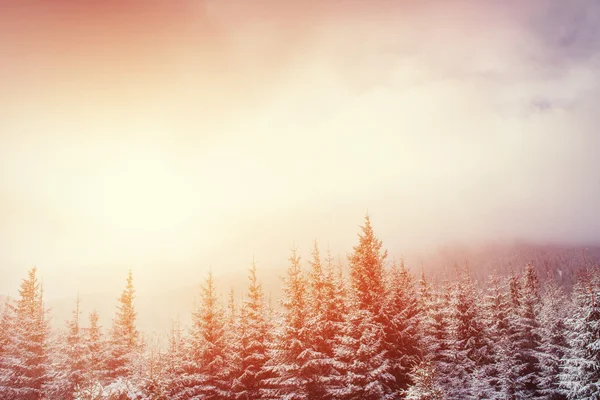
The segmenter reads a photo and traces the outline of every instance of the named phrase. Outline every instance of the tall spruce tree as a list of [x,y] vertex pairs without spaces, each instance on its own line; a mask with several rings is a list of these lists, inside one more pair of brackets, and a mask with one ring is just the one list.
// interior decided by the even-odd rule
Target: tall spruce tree
[[507,400],[516,400],[521,397],[523,390],[520,377],[524,368],[520,356],[521,330],[520,319],[522,303],[522,286],[520,276],[511,269],[510,274],[507,280],[508,318],[508,327],[501,342],[502,346],[497,348],[499,358],[497,365],[502,372],[501,376],[502,382],[502,392]]
[[522,280],[521,286],[519,306],[520,306],[516,315],[516,330],[513,341],[516,347],[516,354],[519,365],[519,372],[517,381],[518,385],[518,394],[521,399],[536,399],[540,394],[539,390],[540,370],[540,366],[538,357],[541,341],[538,331],[539,325],[539,311],[541,304],[539,279],[535,270],[532,264],[527,264]]
[[17,356],[14,352],[15,346],[14,341],[16,340],[15,333],[15,307],[11,299],[7,299],[4,305],[2,315],[0,322],[0,398],[4,398],[9,399],[14,398],[13,387],[14,372],[11,366],[17,361],[13,358]]
[[84,341],[87,348],[86,356],[86,381],[89,386],[96,386],[104,383],[108,373],[107,369],[108,357],[108,352],[107,343],[104,337],[101,324],[99,322],[99,313],[94,309],[89,315],[89,326],[84,329]]
[[249,324],[247,318],[246,306],[244,301],[242,300],[240,307],[234,339],[234,345],[235,359],[238,361],[233,370],[232,390],[234,399],[245,399],[249,398],[248,389],[244,382],[249,378],[249,374],[244,374],[244,370],[248,365],[248,363],[244,362],[249,355],[250,350],[248,328]]
[[382,241],[376,237],[370,221],[370,217],[366,215],[364,224],[361,228],[358,245],[353,247],[353,252],[348,258],[350,266],[350,276],[353,292],[354,299],[359,310],[366,310],[370,312],[378,317],[385,300],[386,289],[384,280],[385,278],[385,261],[387,257],[387,250],[382,250]]
[[178,394],[180,389],[179,385],[180,381],[179,379],[180,375],[183,371],[184,358],[185,352],[185,343],[180,319],[176,317],[172,322],[168,340],[168,349],[166,354],[165,369],[165,380],[166,392],[169,398],[173,398]]
[[275,375],[269,381],[272,386],[272,390],[267,391],[267,396],[271,398],[304,399],[314,398],[314,394],[310,391],[315,375],[310,363],[310,354],[314,351],[310,348],[309,337],[307,308],[306,304],[307,290],[307,283],[300,265],[300,257],[297,253],[297,249],[293,248],[289,259],[290,263],[284,281],[282,305],[282,326],[276,338],[273,356],[267,367]]
[[446,384],[451,371],[450,366],[451,359],[453,356],[451,351],[449,322],[450,320],[450,311],[451,287],[449,282],[445,282],[442,288],[430,287],[423,273],[420,282],[421,321],[420,325],[421,333],[421,344],[422,358],[432,366],[436,372],[436,378],[442,385]]
[[420,306],[417,299],[412,277],[407,270],[402,259],[399,266],[394,263],[388,274],[388,282],[385,305],[382,312],[385,335],[386,356],[390,361],[391,373],[394,377],[396,390],[405,391],[411,382],[411,372],[414,366],[418,364],[421,358],[419,323],[420,315]]
[[202,288],[200,306],[192,315],[192,329],[187,353],[183,365],[183,375],[179,387],[179,391],[175,398],[184,399],[198,398],[207,399],[224,399],[231,396],[230,389],[227,383],[228,373],[226,359],[225,324],[224,313],[216,295],[212,272],[210,272]]
[[217,297],[212,272],[210,272],[203,287],[202,292],[200,308],[193,318],[195,337],[199,334],[200,340],[199,364],[202,366],[202,371],[208,379],[205,382],[205,386],[202,391],[207,399],[221,399],[231,397],[230,389],[227,380],[229,374],[227,362],[227,344],[225,336],[225,315],[221,304]]
[[[306,362],[312,364],[314,374],[323,376],[326,375],[327,363],[329,358],[328,349],[329,349],[327,337],[331,328],[327,316],[327,297],[330,293],[329,283],[321,259],[317,241],[315,240],[311,251],[310,268],[308,274],[305,305],[306,311],[306,316],[307,346],[311,349],[307,354]],[[315,391],[317,386],[322,386],[315,382]],[[324,390],[319,390],[322,397]]]
[[75,398],[76,393],[82,389],[85,385],[87,367],[86,363],[87,351],[83,336],[83,331],[80,324],[80,298],[78,294],[71,319],[66,324],[66,332],[57,345],[57,347],[53,352],[55,361],[52,365],[51,374],[51,380],[45,390],[48,396],[54,399],[58,399],[71,400]]
[[567,355],[569,348],[567,336],[566,322],[571,312],[568,299],[562,289],[558,286],[554,280],[545,283],[545,289],[540,312],[540,322],[537,333],[541,339],[541,344],[539,348],[538,358],[540,362],[540,378],[539,383],[541,396],[546,399],[551,400],[562,400],[566,399],[559,385],[560,381],[561,365],[563,358]]
[[384,281],[385,275],[384,263],[388,252],[383,250],[381,240],[376,237],[368,215],[359,235],[359,244],[353,247],[354,251],[349,257],[351,285],[351,306],[346,318],[342,333],[338,338],[335,351],[337,369],[340,375],[335,386],[330,390],[330,394],[337,398],[348,399],[360,398],[368,399],[397,398],[399,394],[395,387],[395,379],[391,372],[392,368],[386,351],[384,318],[383,309],[386,297],[386,293]]
[[140,349],[140,342],[139,333],[135,324],[137,313],[135,310],[133,302],[135,297],[135,291],[133,283],[133,277],[131,269],[128,272],[126,286],[118,300],[117,311],[114,319],[109,342],[109,356],[107,359],[107,375],[110,381],[119,378],[127,378],[132,376],[134,371],[133,367],[137,353]]
[[560,384],[569,399],[578,399],[595,400],[600,398],[600,273],[598,268],[590,268],[586,266],[573,290],[574,311],[572,317],[567,320],[567,326],[570,349],[564,359],[564,364]]
[[451,397],[464,399],[477,398],[472,385],[475,371],[490,363],[489,349],[487,345],[485,328],[482,319],[482,314],[480,304],[478,300],[479,296],[473,282],[469,271],[466,267],[460,274],[459,280],[455,283],[451,306],[451,335],[452,349],[454,361],[451,367],[451,388],[448,393]]
[[240,319],[241,310],[236,303],[234,290],[232,287],[229,293],[226,316],[225,323],[226,357],[228,375],[226,378],[231,397],[235,398],[234,386],[236,377],[240,376],[241,368],[241,361],[239,349],[240,329],[241,326]]
[[514,385],[513,381],[515,365],[513,344],[510,339],[510,325],[509,321],[510,303],[507,286],[501,277],[496,274],[492,274],[487,283],[486,295],[483,302],[483,322],[487,328],[487,338],[490,349],[492,360],[491,364],[479,368],[478,373],[477,393],[483,398],[496,399],[513,399],[515,395],[513,391]]
[[331,254],[328,249],[324,265],[322,264],[318,246],[315,240],[311,255],[309,281],[309,295],[307,303],[307,327],[310,350],[303,355],[303,360],[311,375],[307,391],[310,398],[327,398],[329,389],[336,376],[334,348],[336,337],[340,334],[345,315],[344,305],[345,299],[342,295],[343,287],[342,277],[337,275]]
[[[9,400],[13,399],[34,400],[43,399],[48,381],[49,359],[49,350],[48,346],[49,326],[46,316],[47,312],[43,304],[43,289],[37,278],[37,269],[34,265],[29,271],[27,278],[22,281],[19,291],[19,296],[14,311],[14,318],[10,326],[11,338],[3,342],[2,357],[0,364],[0,373],[5,375],[1,382],[0,393],[1,398]],[[2,322],[8,323],[8,320]]]
[[250,271],[248,292],[242,306],[240,321],[239,353],[240,359],[240,373],[235,381],[233,389],[235,398],[250,400],[261,398],[262,392],[268,388],[267,381],[273,376],[265,367],[270,358],[269,348],[271,336],[270,325],[266,315],[265,302],[262,287],[258,280],[256,266],[253,261]]
[[86,347],[83,339],[82,330],[80,324],[80,298],[78,294],[76,301],[76,304],[72,318],[67,324],[68,332],[66,339],[67,346],[65,350],[68,361],[68,372],[67,379],[69,390],[69,392],[74,393],[78,388],[84,384],[86,368]]

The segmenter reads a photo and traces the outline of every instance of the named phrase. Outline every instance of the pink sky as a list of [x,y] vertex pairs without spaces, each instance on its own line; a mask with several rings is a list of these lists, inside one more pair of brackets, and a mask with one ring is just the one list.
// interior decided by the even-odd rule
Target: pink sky
[[314,237],[343,254],[353,245],[358,226],[367,208],[383,241],[395,255],[426,249],[450,241],[482,241],[520,237],[543,241],[595,241],[599,232],[597,159],[592,151],[600,142],[592,129],[597,123],[598,61],[595,31],[600,8],[585,0],[560,1],[367,1],[224,1],[1,2],[0,24],[0,154],[0,292],[13,292],[30,264],[37,263],[52,297],[67,292],[113,289],[112,284],[130,264],[138,271],[140,290],[153,290],[159,285],[175,287],[201,278],[210,264],[214,271],[244,271],[254,254],[265,268],[281,268],[293,242],[305,253]]

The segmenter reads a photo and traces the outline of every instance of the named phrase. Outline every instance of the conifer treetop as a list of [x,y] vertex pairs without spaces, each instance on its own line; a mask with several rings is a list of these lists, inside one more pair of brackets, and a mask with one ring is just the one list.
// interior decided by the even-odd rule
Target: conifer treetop
[[356,295],[359,308],[376,312],[385,293],[384,280],[384,265],[388,254],[386,250],[382,249],[382,241],[375,234],[371,224],[370,217],[366,214],[364,224],[361,228],[361,233],[358,234],[359,239],[359,243],[353,247],[353,253],[348,256],[350,267],[350,277]]

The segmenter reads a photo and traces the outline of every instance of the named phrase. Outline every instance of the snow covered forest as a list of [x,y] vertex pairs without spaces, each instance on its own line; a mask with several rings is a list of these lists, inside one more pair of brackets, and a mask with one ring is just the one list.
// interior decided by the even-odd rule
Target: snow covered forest
[[6,301],[0,316],[0,400],[25,399],[416,399],[600,399],[600,270],[582,254],[576,283],[571,288],[541,274],[532,263],[487,273],[485,281],[476,281],[468,265],[458,265],[451,271],[433,276],[409,271],[403,261],[392,262],[366,216],[357,243],[346,262],[331,257],[329,251],[321,252],[316,242],[306,263],[294,248],[291,253],[279,308],[265,300],[255,264],[250,268],[248,286],[243,296],[232,292],[224,305],[210,273],[206,278],[189,328],[174,320],[167,346],[153,346],[136,327],[135,290],[131,271],[119,301],[112,326],[101,327],[97,312],[82,316],[77,302],[63,333],[52,332],[37,269],[33,267],[21,285],[18,298]]

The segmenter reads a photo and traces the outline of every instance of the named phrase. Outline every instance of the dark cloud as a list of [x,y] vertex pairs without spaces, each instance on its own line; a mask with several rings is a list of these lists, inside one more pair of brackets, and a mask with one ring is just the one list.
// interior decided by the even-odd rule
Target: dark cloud
[[524,21],[536,36],[548,58],[549,66],[567,67],[574,62],[585,61],[596,59],[600,50],[600,2],[593,0],[575,0],[569,1],[549,0],[531,2],[529,13],[529,19]]

